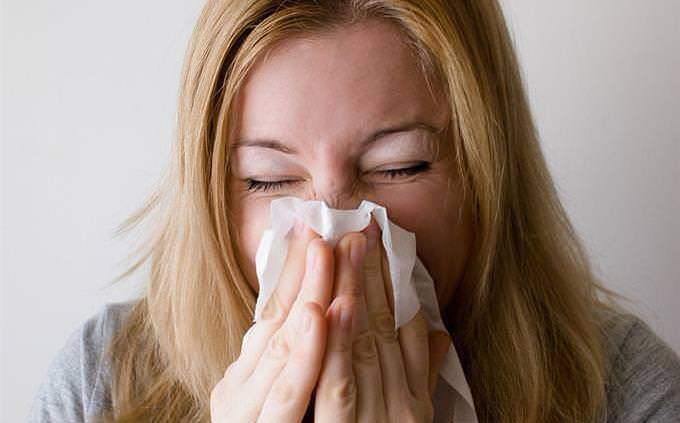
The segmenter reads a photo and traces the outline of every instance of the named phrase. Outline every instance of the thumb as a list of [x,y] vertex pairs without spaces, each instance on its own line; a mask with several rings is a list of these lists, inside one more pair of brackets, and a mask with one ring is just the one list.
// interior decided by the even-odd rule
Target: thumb
[[434,331],[429,334],[428,340],[429,342],[429,361],[430,365],[429,374],[429,388],[430,396],[433,395],[436,387],[437,377],[441,367],[451,345],[451,339],[448,333],[441,331]]

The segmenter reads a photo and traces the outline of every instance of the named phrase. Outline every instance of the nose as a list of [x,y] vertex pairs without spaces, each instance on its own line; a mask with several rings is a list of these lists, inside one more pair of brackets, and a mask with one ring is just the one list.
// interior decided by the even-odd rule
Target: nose
[[359,189],[359,182],[355,172],[345,168],[334,172],[328,172],[318,175],[314,178],[312,199],[324,201],[329,207],[337,209],[356,209],[361,201]]

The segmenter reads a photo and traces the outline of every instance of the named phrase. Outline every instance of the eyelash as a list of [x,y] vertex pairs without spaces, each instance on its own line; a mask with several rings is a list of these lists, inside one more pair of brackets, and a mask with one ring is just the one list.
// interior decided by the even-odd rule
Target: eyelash
[[[272,181],[259,181],[252,179],[246,179],[247,187],[248,191],[256,192],[260,191],[265,192],[273,191],[281,188],[287,185],[298,182],[294,180]],[[377,172],[391,179],[392,179],[402,176],[410,176],[430,170],[430,162],[421,162],[413,166],[405,168],[393,169],[389,169]]]

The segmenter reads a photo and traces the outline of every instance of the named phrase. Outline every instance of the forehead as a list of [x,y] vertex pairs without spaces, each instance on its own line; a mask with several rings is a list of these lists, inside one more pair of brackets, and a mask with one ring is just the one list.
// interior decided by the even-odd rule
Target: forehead
[[387,125],[427,117],[434,123],[443,116],[442,99],[432,97],[418,61],[400,32],[391,24],[379,21],[368,21],[326,32],[287,39],[279,43],[256,60],[238,95],[236,105],[238,111],[237,130],[241,136],[286,136],[297,139],[309,136],[353,136],[355,132],[370,131],[381,125]]

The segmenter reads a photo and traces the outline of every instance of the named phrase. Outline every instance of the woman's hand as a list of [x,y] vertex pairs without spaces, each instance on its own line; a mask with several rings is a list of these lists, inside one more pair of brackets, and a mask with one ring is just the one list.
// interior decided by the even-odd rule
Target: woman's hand
[[390,276],[381,247],[377,225],[373,222],[365,231],[366,237],[360,233],[347,234],[338,244],[335,250],[336,267],[333,299],[326,314],[329,322],[327,345],[315,399],[315,422],[432,422],[433,416],[432,395],[439,370],[451,343],[450,337],[444,332],[429,333],[425,319],[420,310],[412,320],[395,331]]
[[223,378],[214,388],[211,394],[211,422],[300,422],[304,415],[314,388],[317,382],[326,344],[327,328],[324,313],[329,304],[333,281],[333,252],[329,245],[308,228],[301,229],[298,225],[278,284],[257,322],[245,334],[240,357],[228,367]]

